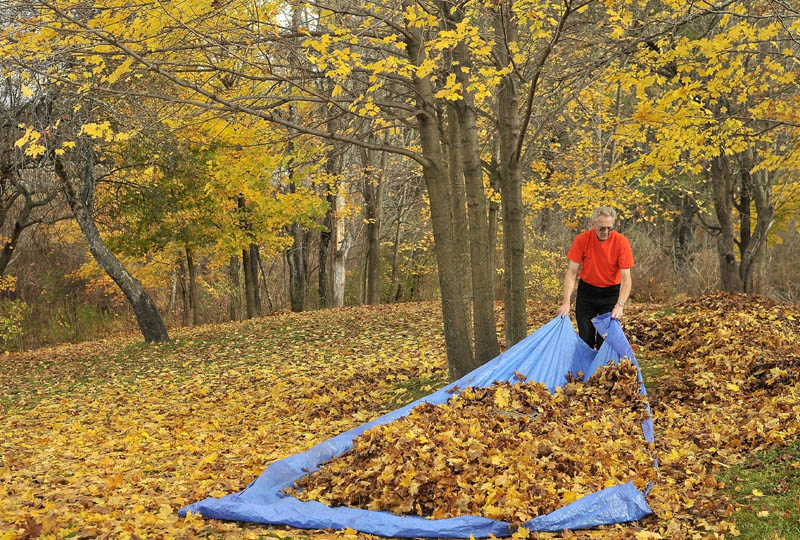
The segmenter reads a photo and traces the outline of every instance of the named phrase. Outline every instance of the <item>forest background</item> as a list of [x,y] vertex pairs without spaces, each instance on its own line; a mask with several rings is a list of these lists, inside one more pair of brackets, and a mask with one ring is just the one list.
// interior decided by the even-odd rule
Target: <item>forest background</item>
[[[800,296],[798,81],[800,2],[788,0],[693,2],[635,0],[324,2],[247,2],[235,0],[151,2],[0,1],[0,246],[0,348],[25,349],[139,329],[147,341],[165,341],[169,328],[337,306],[436,299],[441,303],[450,377],[463,374],[527,335],[526,301],[558,301],[567,248],[575,233],[587,228],[593,207],[603,204],[618,208],[617,229],[631,240],[635,256],[633,302],[655,301],[718,290],[753,292],[794,303]],[[504,321],[495,321],[495,301],[504,301]]]

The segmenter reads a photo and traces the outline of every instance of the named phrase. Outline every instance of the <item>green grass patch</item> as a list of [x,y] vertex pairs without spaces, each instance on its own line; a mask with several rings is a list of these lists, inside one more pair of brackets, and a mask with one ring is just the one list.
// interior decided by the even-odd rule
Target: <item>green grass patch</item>
[[394,396],[389,404],[391,410],[397,409],[432,393],[438,390],[447,384],[447,381],[437,376],[428,376],[430,377],[412,378],[401,382],[398,386]]
[[637,356],[637,360],[641,370],[645,386],[649,394],[655,392],[659,388],[661,379],[675,368],[675,359],[661,356],[651,353]]
[[743,464],[732,467],[720,477],[726,484],[725,492],[735,501],[736,509],[733,517],[742,537],[753,540],[796,539],[800,539],[800,440],[789,445],[753,455]]

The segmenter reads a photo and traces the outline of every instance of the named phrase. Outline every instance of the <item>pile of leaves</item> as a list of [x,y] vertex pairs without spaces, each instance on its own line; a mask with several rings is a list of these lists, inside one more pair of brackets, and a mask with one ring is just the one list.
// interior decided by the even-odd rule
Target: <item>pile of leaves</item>
[[[755,453],[790,444],[798,439],[800,427],[800,314],[796,305],[780,304],[758,296],[724,292],[693,298],[671,306],[634,315],[625,331],[633,342],[639,358],[646,356],[654,373],[645,377],[654,416],[660,480],[653,488],[647,501],[665,526],[660,531],[668,538],[691,538],[687,531],[699,529],[709,534],[738,536],[738,531],[729,520],[738,508],[726,493],[740,486],[729,486],[719,479],[730,468],[742,463]],[[799,505],[793,516],[800,520]]]
[[601,368],[585,383],[573,379],[551,395],[545,385],[536,382],[496,383],[488,388],[468,388],[442,405],[421,404],[408,417],[373,428],[355,439],[352,450],[323,464],[317,471],[300,479],[288,493],[304,500],[317,500],[331,506],[346,506],[388,511],[400,515],[412,513],[439,519],[465,515],[476,515],[520,524],[536,516],[549,513],[589,493],[631,481],[642,491],[655,477],[653,448],[643,437],[641,424],[648,416],[646,398],[640,392],[636,366],[628,360]]

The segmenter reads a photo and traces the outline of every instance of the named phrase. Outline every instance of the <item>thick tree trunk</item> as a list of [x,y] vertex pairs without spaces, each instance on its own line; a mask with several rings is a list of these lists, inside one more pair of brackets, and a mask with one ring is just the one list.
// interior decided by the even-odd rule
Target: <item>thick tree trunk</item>
[[754,203],[756,212],[756,222],[755,229],[751,231],[749,222],[747,227],[748,236],[746,245],[743,237],[740,244],[741,248],[740,277],[745,292],[761,292],[758,276],[759,261],[766,257],[767,241],[768,235],[774,224],[776,212],[772,194],[772,187],[769,171],[761,170],[754,173],[751,172],[755,164],[755,150],[751,147],[742,154],[740,159],[741,175],[743,187],[742,191],[748,194],[748,211],[751,199]]
[[[476,363],[483,364],[500,354],[494,310],[494,297],[493,276],[490,263],[489,230],[487,204],[483,180],[483,172],[480,157],[480,147],[473,92],[468,89],[471,83],[468,73],[461,69],[456,69],[456,77],[464,89],[461,100],[454,103],[460,129],[461,138],[460,143],[464,159],[464,174],[468,213],[470,257],[470,266],[472,282],[474,345]],[[465,43],[461,43],[455,47],[455,57],[459,65],[471,68],[472,64],[469,49]]]
[[83,153],[84,162],[82,167],[80,192],[76,191],[63,164],[59,159],[55,163],[55,170],[67,194],[70,207],[86,239],[91,253],[98,264],[120,288],[132,307],[144,339],[148,342],[169,341],[167,329],[154,303],[137,279],[130,274],[105,244],[94,221],[93,208],[95,189],[94,167],[95,157],[92,149],[88,148]]
[[241,320],[242,317],[240,283],[240,264],[238,256],[232,256],[229,261],[228,272],[230,283],[229,312],[230,318],[233,321]]
[[[513,73],[502,78],[497,97],[497,116],[499,139],[499,172],[503,223],[504,285],[505,330],[507,346],[512,346],[527,335],[524,253],[524,234],[521,172],[520,167],[520,149],[521,125],[519,111],[519,89]],[[516,18],[509,8],[504,4],[495,10],[495,31],[497,43],[495,53],[501,66],[509,66],[510,60],[506,44],[518,41]]]
[[[242,259],[242,268],[244,280],[244,291],[246,314],[246,318],[250,319],[256,316],[257,312],[255,298],[255,287],[257,284],[253,271],[253,266],[251,262],[251,252],[250,247],[245,247],[241,249]],[[248,238],[252,238],[252,227],[249,221],[245,198],[240,194],[237,198],[237,203],[239,214],[240,226]]]
[[[436,101],[430,77],[413,77],[413,85],[417,95],[416,104],[419,111],[417,118],[421,146],[424,157],[423,172],[430,201],[431,216],[442,301],[442,309],[449,375],[453,380],[467,373],[476,367],[469,340],[463,338],[469,334],[468,311],[461,293],[461,276],[457,275],[458,262],[455,258],[457,241],[454,235],[449,195],[435,112],[433,105]],[[406,41],[408,57],[413,65],[421,65],[425,58],[421,29],[406,26]],[[411,9],[414,5],[413,0],[402,0],[403,9]]]
[[[326,153],[325,166],[328,181],[322,184],[323,195],[329,204],[323,223],[324,227],[320,233],[319,256],[319,269],[318,280],[320,307],[330,307],[332,303],[332,293],[331,289],[333,279],[331,266],[335,244],[334,238],[336,225],[335,221],[340,221],[344,218],[336,215],[336,201],[338,190],[338,177],[341,173],[342,165],[342,145],[338,143],[333,143]],[[327,110],[327,128],[329,133],[338,133],[340,122],[337,109],[330,106]],[[326,79],[321,83],[327,96],[332,96],[334,85],[333,81]]]
[[188,273],[189,295],[192,317],[192,325],[199,325],[199,304],[197,290],[196,270],[191,250],[187,245],[185,251],[186,261]]
[[379,304],[381,300],[380,232],[382,217],[384,186],[382,179],[385,161],[385,154],[381,154],[381,165],[376,167],[372,164],[375,160],[372,150],[362,149],[363,187],[367,247],[365,265],[365,303],[372,305]]
[[717,238],[717,251],[720,268],[721,285],[723,290],[736,291],[743,291],[743,284],[739,275],[735,251],[735,233],[732,214],[733,175],[734,173],[732,160],[721,149],[720,154],[711,160],[710,177],[715,212],[720,228],[720,232]]
[[[464,171],[464,159],[462,141],[461,128],[455,106],[448,103],[446,117],[439,116],[438,120],[444,163],[443,169],[448,180],[449,195],[451,203],[451,218],[454,239],[463,239],[455,243],[456,257],[458,266],[457,271],[461,278],[460,282],[463,301],[468,310],[466,315],[471,330],[473,325],[472,314],[468,309],[472,304],[473,289],[470,262],[469,229],[467,211],[467,198]],[[464,338],[472,342],[473,337],[471,332]]]

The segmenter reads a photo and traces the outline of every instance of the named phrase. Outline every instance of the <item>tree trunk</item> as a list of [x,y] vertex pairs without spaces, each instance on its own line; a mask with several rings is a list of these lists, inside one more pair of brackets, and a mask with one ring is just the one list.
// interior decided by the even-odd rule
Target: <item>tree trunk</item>
[[247,319],[252,319],[257,315],[254,292],[254,279],[249,248],[242,249],[242,263],[244,279],[245,289],[246,313]]
[[178,269],[179,283],[181,291],[182,309],[182,317],[181,321],[182,327],[186,327],[190,325],[190,314],[191,306],[185,257],[181,256],[178,259]]
[[186,260],[188,273],[189,295],[192,317],[192,325],[197,326],[199,323],[199,305],[196,280],[196,272],[194,262],[190,248],[187,246],[185,249]]
[[174,310],[176,303],[177,299],[178,279],[177,271],[174,271],[172,277],[169,296],[166,309],[166,313],[169,314]]
[[70,207],[86,239],[91,253],[98,264],[120,288],[133,309],[136,319],[145,341],[150,342],[160,342],[169,340],[167,329],[154,303],[137,279],[130,274],[105,244],[94,221],[93,208],[95,189],[94,167],[95,156],[91,148],[86,148],[83,153],[84,162],[82,167],[79,193],[75,189],[61,160],[55,159],[55,171],[67,194]]
[[[475,362],[481,365],[500,354],[494,310],[494,298],[493,275],[490,268],[489,231],[486,195],[484,188],[477,120],[473,92],[468,89],[471,83],[468,73],[460,69],[456,69],[456,77],[464,89],[461,100],[454,103],[460,129],[460,144],[464,160],[464,176],[466,191],[469,231],[470,265],[472,286]],[[459,65],[471,68],[472,64],[469,50],[466,44],[462,42],[455,49],[455,57]]]
[[696,212],[696,207],[690,196],[682,193],[678,195],[677,207],[678,205],[680,212],[676,219],[672,222],[672,230],[673,246],[672,253],[675,269],[681,273],[689,261],[690,256],[691,244],[694,232],[692,225],[692,219]]
[[398,301],[399,295],[398,281],[399,281],[398,269],[399,265],[399,253],[401,224],[401,217],[399,214],[395,222],[395,227],[393,243],[392,260],[391,282],[392,284],[391,290],[394,291],[393,297],[395,302]]
[[318,290],[321,308],[330,307],[332,299],[330,293],[331,272],[329,264],[331,260],[331,248],[334,225],[334,207],[335,201],[331,201],[332,197],[329,193],[328,197],[329,207],[326,213],[323,224],[323,228],[320,232],[319,251],[319,259]]
[[[496,279],[497,271],[497,246],[498,224],[498,218],[500,206],[495,197],[491,197],[489,201],[488,217],[489,239],[489,265],[492,278],[492,282],[493,290]],[[500,193],[500,180],[497,171],[497,160],[493,155],[492,164],[492,170],[490,174],[490,185],[493,193]],[[496,155],[496,151],[492,154]]]
[[[345,220],[340,218],[336,220],[334,241],[335,245],[333,268],[333,307],[342,307],[344,304],[344,298],[346,279],[346,268],[347,256],[351,246],[352,240],[350,236],[346,231]],[[344,197],[337,193],[334,198],[334,206],[337,214],[343,211],[345,206],[345,202]]]
[[743,285],[738,270],[735,252],[735,234],[732,215],[733,169],[732,161],[729,156],[725,155],[724,149],[720,149],[720,154],[711,160],[710,177],[715,212],[720,228],[720,232],[717,238],[717,251],[720,268],[721,285],[723,290],[732,291],[743,291]]
[[[331,287],[333,281],[331,264],[333,257],[332,253],[334,248],[335,221],[344,219],[336,214],[336,199],[338,191],[338,176],[340,176],[343,150],[341,143],[332,143],[326,153],[324,168],[328,179],[321,186],[323,197],[328,201],[328,206],[323,223],[323,228],[320,233],[318,282],[320,307],[330,307],[332,303]],[[327,129],[329,133],[337,133],[340,126],[338,111],[335,107],[329,106],[326,111],[327,117]],[[326,96],[331,96],[335,85],[329,78],[320,82],[322,89]]]
[[[461,288],[461,276],[457,275],[458,262],[455,258],[458,239],[454,235],[449,194],[435,112],[433,105],[436,101],[430,75],[422,78],[414,76],[412,82],[416,95],[417,119],[423,156],[423,171],[430,202],[431,216],[442,301],[442,309],[449,376],[453,381],[478,366],[474,359],[470,343],[465,337],[469,334],[468,311],[463,299]],[[412,64],[418,66],[425,60],[424,42],[421,29],[407,25],[405,37],[408,57]],[[403,9],[410,9],[415,5],[413,0],[402,0]]]
[[748,210],[750,205],[749,200],[754,201],[756,213],[756,222],[755,229],[751,231],[748,223],[748,243],[741,242],[742,249],[741,253],[740,276],[745,292],[761,292],[758,277],[759,260],[763,259],[766,255],[768,233],[774,224],[776,212],[773,199],[770,172],[765,170],[760,170],[755,173],[751,172],[755,164],[755,150],[751,147],[742,154],[740,164],[743,187],[743,191],[748,193]]
[[260,291],[259,269],[260,263],[260,251],[258,245],[250,243],[250,270],[253,286],[254,309],[257,315],[263,315],[263,310]]
[[306,273],[304,261],[304,237],[301,225],[296,223],[290,226],[290,233],[293,240],[293,243],[286,253],[287,260],[289,268],[290,294],[290,307],[293,312],[300,312],[304,310],[305,304],[305,281]]
[[263,259],[259,257],[259,270],[265,286],[265,297],[266,295],[268,313],[272,313],[274,310],[274,306],[271,297],[269,289],[269,285],[268,272],[264,268],[263,263]]
[[[512,346],[527,335],[524,253],[524,234],[521,172],[520,167],[521,154],[520,149],[521,126],[519,110],[519,91],[514,72],[502,78],[497,96],[497,114],[499,143],[499,174],[503,224],[504,286],[505,329],[507,346]],[[518,42],[516,18],[507,5],[503,4],[495,10],[495,28],[496,40],[495,53],[502,67],[509,66],[510,60],[506,44]]]
[[238,256],[231,256],[229,262],[228,272],[230,283],[229,312],[231,321],[241,320],[241,303],[240,280],[240,264]]
[[[464,158],[461,140],[461,127],[453,104],[448,104],[446,117],[438,116],[438,122],[442,146],[444,164],[443,169],[445,176],[448,180],[449,195],[451,203],[451,218],[454,238],[463,239],[454,246],[457,250],[458,272],[461,277],[461,286],[463,301],[467,308],[468,325],[472,326],[471,313],[468,309],[472,302],[472,278],[470,266],[470,253],[468,241],[469,230],[467,212],[467,200],[464,173]],[[472,333],[464,338],[472,342]]]
[[366,286],[364,301],[368,304],[375,305],[381,303],[381,274],[380,251],[380,231],[382,216],[383,194],[384,190],[382,178],[385,155],[381,155],[382,167],[373,167],[373,152],[362,148],[362,161],[364,181],[363,188],[365,207],[366,235],[367,243],[365,276]]
[[4,275],[14,253],[20,236],[23,229],[27,226],[26,223],[30,215],[33,205],[30,197],[26,192],[25,197],[25,204],[15,221],[11,236],[7,238],[3,245],[2,251],[0,251],[0,278]]

